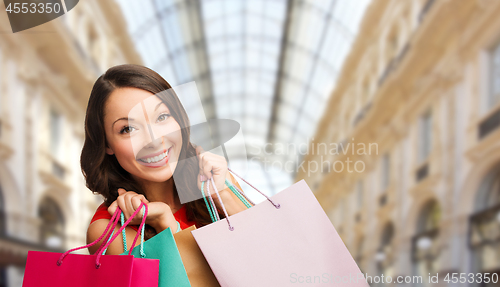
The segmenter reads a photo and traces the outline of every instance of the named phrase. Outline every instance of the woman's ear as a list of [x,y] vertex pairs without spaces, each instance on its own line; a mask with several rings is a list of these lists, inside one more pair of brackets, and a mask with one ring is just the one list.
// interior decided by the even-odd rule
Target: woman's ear
[[106,153],[109,155],[113,155],[114,153],[114,151],[110,148],[107,146],[106,147]]
[[114,153],[114,152],[109,146],[107,139],[105,140],[106,152],[108,155],[113,155]]

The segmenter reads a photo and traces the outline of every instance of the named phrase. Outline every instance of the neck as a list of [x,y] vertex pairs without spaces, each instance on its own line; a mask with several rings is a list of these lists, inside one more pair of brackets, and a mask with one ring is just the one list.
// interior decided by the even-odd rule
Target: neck
[[173,214],[182,207],[179,197],[175,194],[174,189],[174,182],[172,176],[170,179],[164,182],[141,181],[141,185],[145,193],[146,198],[151,202],[163,202],[167,204],[171,209]]

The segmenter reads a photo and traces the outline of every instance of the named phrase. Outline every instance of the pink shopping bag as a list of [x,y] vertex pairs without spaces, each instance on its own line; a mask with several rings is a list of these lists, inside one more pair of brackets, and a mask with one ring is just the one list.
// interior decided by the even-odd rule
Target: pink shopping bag
[[[229,217],[221,201],[222,208],[226,216],[226,220],[221,220],[192,231],[193,235],[221,286],[250,286],[295,286],[301,283],[311,286],[329,286],[364,287],[369,286],[329,219],[305,181],[301,180],[270,198],[259,191],[267,200]],[[214,182],[210,180],[213,187],[218,194]]]
[[[29,251],[24,276],[23,287],[100,287],[158,287],[159,260],[153,259],[134,258],[134,256],[130,255],[131,249],[128,255],[102,255],[103,252],[135,216],[144,205],[147,215],[147,206],[142,204],[112,238],[108,241],[120,217],[121,209],[117,209],[104,232],[97,240],[87,245],[72,249],[64,253]],[[93,245],[100,241],[107,234],[104,243],[94,255],[70,254],[70,252],[88,247]],[[140,231],[145,223],[146,216],[144,216],[139,229]],[[135,238],[132,246],[134,247],[140,233],[139,231]]]

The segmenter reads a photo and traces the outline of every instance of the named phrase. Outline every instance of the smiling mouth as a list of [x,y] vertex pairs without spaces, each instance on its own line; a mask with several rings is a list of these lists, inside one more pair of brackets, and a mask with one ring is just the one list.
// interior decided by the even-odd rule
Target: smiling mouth
[[153,157],[141,158],[137,160],[146,163],[155,163],[159,162],[169,155],[170,151],[171,153],[172,145],[167,151],[160,154],[156,156]]

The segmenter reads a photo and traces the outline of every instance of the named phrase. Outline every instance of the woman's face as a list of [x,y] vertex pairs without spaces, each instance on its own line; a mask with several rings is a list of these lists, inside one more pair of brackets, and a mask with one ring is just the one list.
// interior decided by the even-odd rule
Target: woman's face
[[170,114],[168,107],[155,95],[142,89],[126,87],[115,89],[109,97],[105,105],[104,123],[107,142],[106,154],[115,155],[120,165],[135,178],[155,182],[163,182],[171,178],[177,164],[182,145],[182,139],[180,126]]

